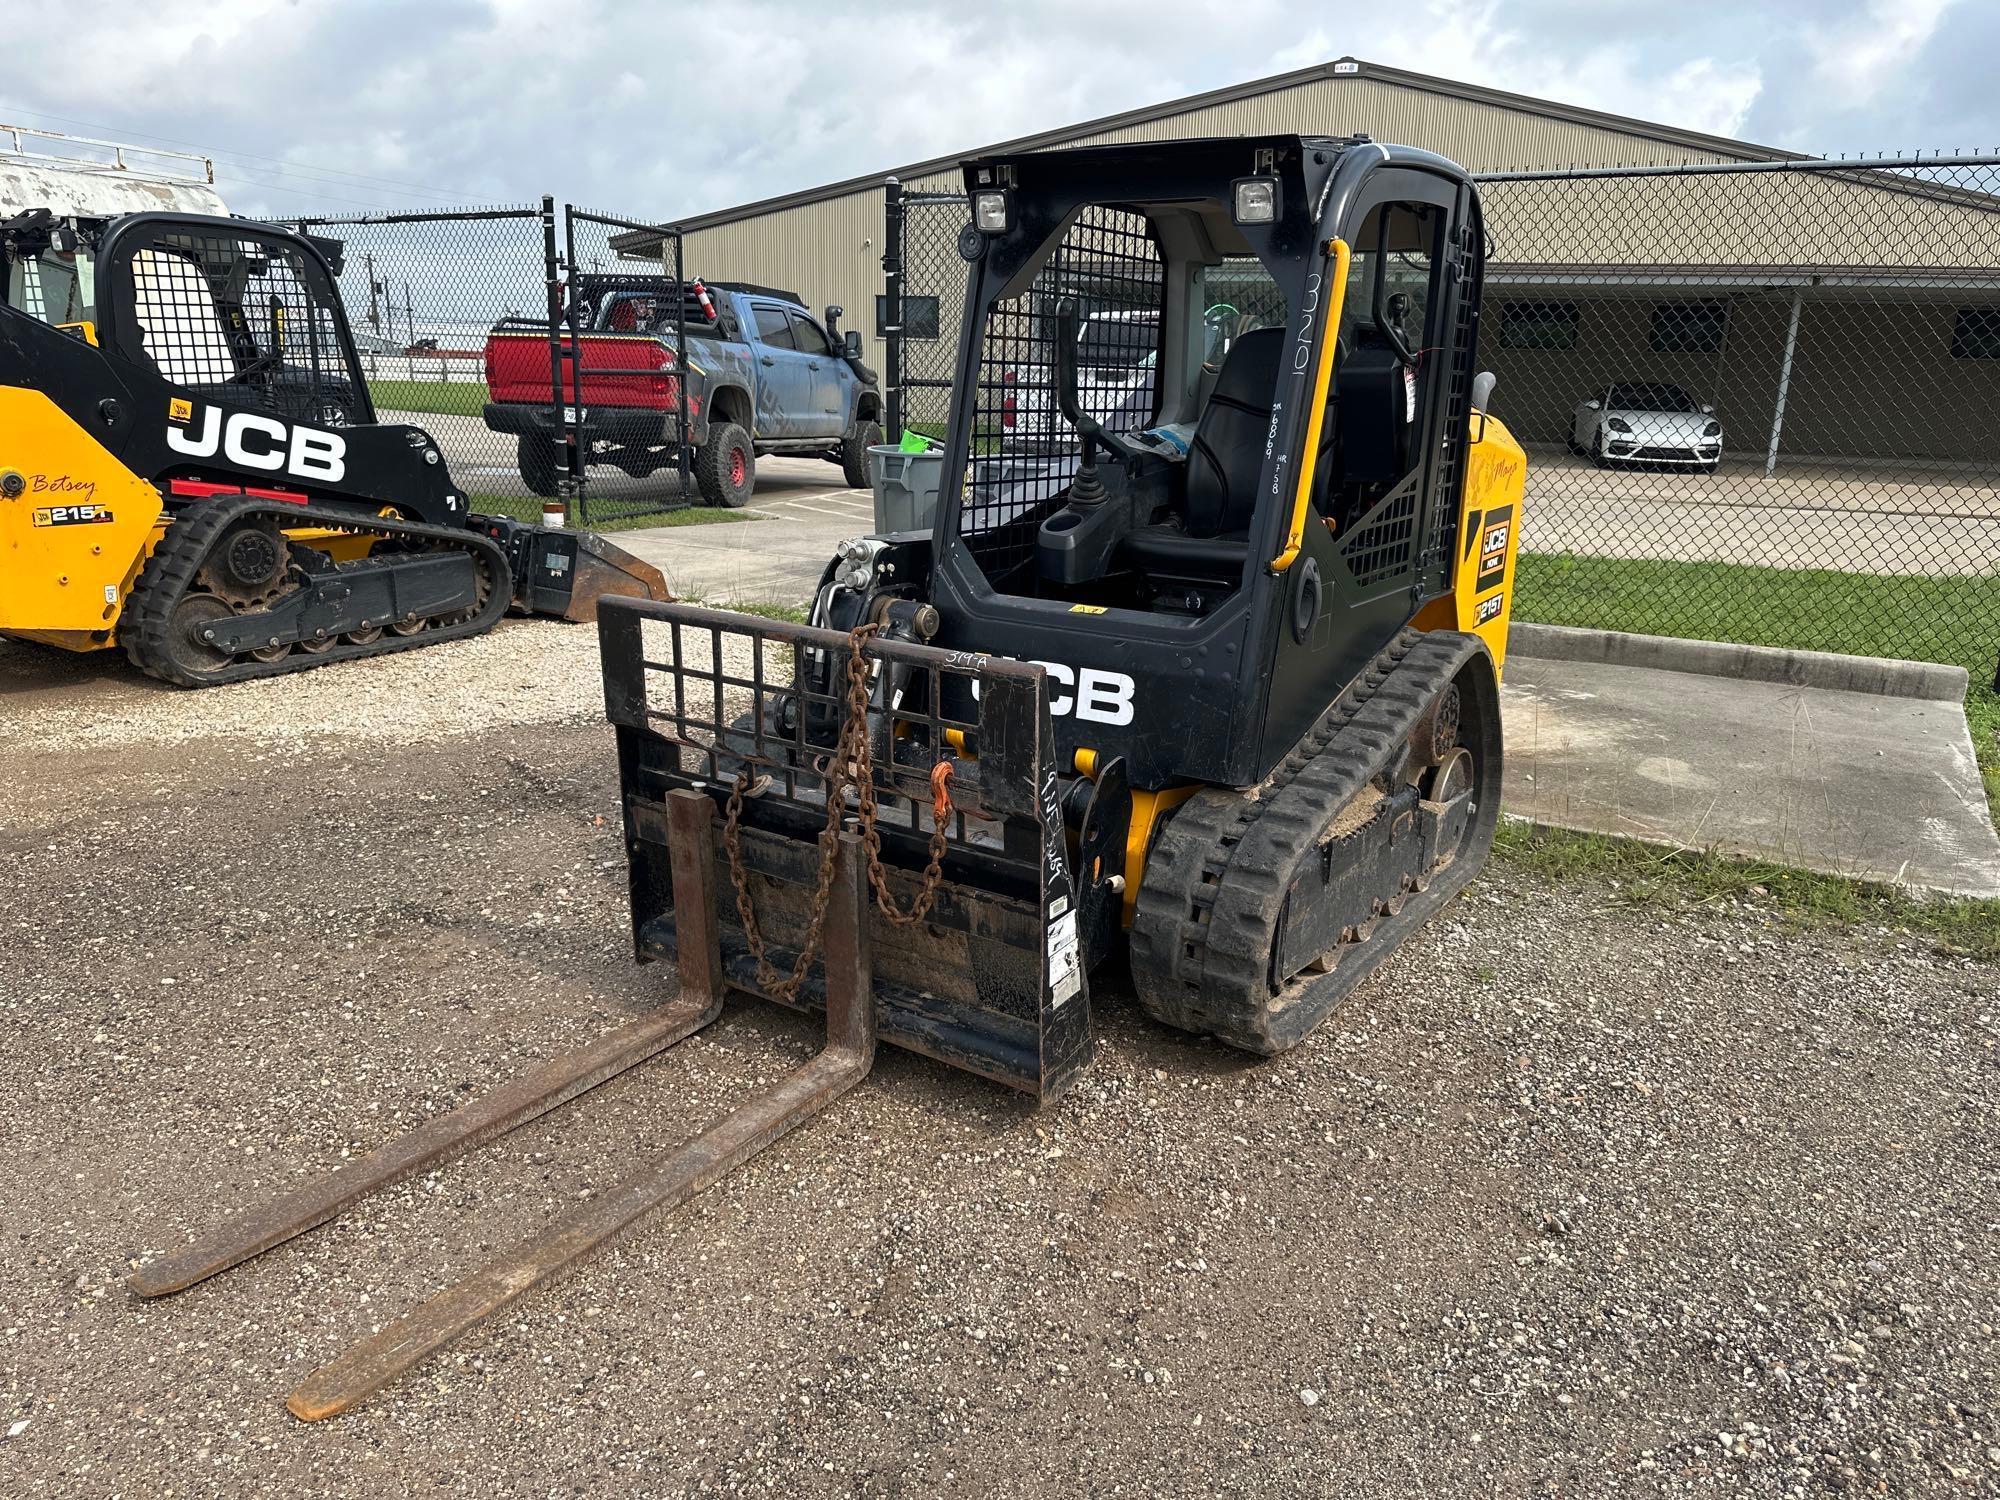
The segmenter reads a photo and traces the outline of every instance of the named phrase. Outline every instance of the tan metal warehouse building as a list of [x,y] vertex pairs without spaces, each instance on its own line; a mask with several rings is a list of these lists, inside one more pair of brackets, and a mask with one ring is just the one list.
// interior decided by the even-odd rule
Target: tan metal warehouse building
[[[1785,453],[1977,463],[1995,454],[1990,420],[2000,389],[2000,198],[1934,183],[1896,182],[1858,171],[1796,187],[1741,188],[1749,176],[1623,179],[1495,184],[1486,196],[1493,247],[1482,358],[1498,371],[1516,429],[1532,443],[1563,442],[1573,406],[1598,382],[1623,379],[1678,380],[1718,407],[1732,451],[1777,463],[1781,428]],[[813,305],[842,304],[873,359],[882,351],[874,309],[881,290],[886,178],[913,192],[957,192],[960,159],[984,153],[1168,138],[1286,132],[1369,135],[1434,149],[1481,173],[1625,166],[1709,166],[1800,161],[1793,153],[1347,59],[682,220],[690,270],[794,289]],[[1883,385],[1884,356],[1923,363],[1919,379]],[[614,240],[622,253],[652,259],[659,242],[633,234]]]
[[[1576,166],[1774,160],[1788,153],[1344,58],[1333,62],[848,180],[685,218],[687,264],[710,274],[795,289],[813,305],[842,304],[874,353],[879,347],[872,324],[873,299],[881,291],[885,180],[893,175],[910,191],[957,191],[961,160],[985,153],[1156,139],[1285,132],[1342,135],[1358,132],[1439,151],[1476,171]],[[629,235],[617,243],[625,253],[647,254],[643,238]]]

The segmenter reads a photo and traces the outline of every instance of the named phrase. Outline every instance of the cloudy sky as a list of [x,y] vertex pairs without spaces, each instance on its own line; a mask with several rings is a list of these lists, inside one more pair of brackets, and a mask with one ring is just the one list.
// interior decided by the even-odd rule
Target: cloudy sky
[[1408,0],[1394,5],[1301,7],[1283,0],[1032,0],[980,5],[868,0],[257,0],[6,0],[9,67],[0,79],[0,122],[136,141],[185,144],[213,156],[232,209],[267,214],[522,201],[546,192],[629,216],[665,219],[718,208],[1352,54],[1363,59],[1812,153],[2000,147],[1991,63],[2000,52],[2000,6],[1989,0],[1625,0]]

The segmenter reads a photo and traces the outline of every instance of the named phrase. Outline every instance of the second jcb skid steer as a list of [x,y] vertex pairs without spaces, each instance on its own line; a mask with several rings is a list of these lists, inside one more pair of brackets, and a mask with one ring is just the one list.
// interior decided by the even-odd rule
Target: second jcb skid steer
[[[1365,140],[1278,136],[1009,155],[969,163],[968,289],[941,501],[932,530],[843,543],[802,626],[678,604],[609,599],[599,617],[607,711],[616,727],[636,956],[678,965],[677,1001],[138,1272],[142,1296],[176,1291],[322,1222],[375,1188],[494,1138],[700,1029],[731,988],[826,1015],[826,1049],[779,1084],[472,1277],[441,1291],[304,1381],[288,1404],[305,1419],[340,1412],[654,1209],[684,1201],[864,1078],[878,1038],[1047,1100],[1061,1093],[1092,1054],[1091,977],[1122,954],[1140,1006],[1160,1021],[1262,1054],[1289,1048],[1480,869],[1497,825],[1501,754],[1498,688],[1524,480],[1523,452],[1487,412],[1491,379],[1473,376],[1484,242],[1473,184],[1435,155]],[[1081,378],[1079,350],[1128,339],[1111,363],[1152,380]]]
[[602,596],[670,597],[660,572],[595,535],[477,513],[427,431],[378,419],[335,282],[343,257],[338,243],[251,221],[160,211],[98,219],[37,209],[0,220],[0,635],[78,653],[118,650],[148,675],[182,688],[223,685],[463,638],[489,630],[509,609],[590,621]]

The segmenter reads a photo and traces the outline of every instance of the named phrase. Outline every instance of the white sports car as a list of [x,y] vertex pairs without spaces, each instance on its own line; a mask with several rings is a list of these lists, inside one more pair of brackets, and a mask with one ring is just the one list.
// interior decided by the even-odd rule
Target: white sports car
[[1712,406],[1701,404],[1676,385],[1652,382],[1619,382],[1577,404],[1569,443],[1573,451],[1590,455],[1599,466],[1657,464],[1715,470],[1721,456],[1723,427],[1714,417]]

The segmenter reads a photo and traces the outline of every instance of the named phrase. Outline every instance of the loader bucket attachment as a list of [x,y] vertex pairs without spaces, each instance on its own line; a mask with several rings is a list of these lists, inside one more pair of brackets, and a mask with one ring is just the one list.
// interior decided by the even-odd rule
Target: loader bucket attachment
[[[952,764],[941,883],[926,919],[899,926],[874,898],[865,905],[879,1039],[1046,1099],[1060,1092],[1090,1058],[1090,1013],[1044,673],[1040,666],[878,637],[865,646],[875,694],[869,715],[881,877],[895,903],[907,911],[927,864],[935,818],[933,773],[941,760]],[[842,632],[685,605],[608,600],[598,618],[608,716],[617,728],[635,949],[641,962],[674,959],[684,932],[719,931],[722,972],[730,986],[810,1010],[824,1007],[824,981],[815,967],[789,1002],[764,987],[736,903],[725,817],[718,815],[712,832],[717,911],[681,914],[672,877],[669,800],[673,792],[698,791],[723,811],[740,777],[746,786],[737,839],[748,896],[772,966],[787,974],[810,925],[826,810],[828,757],[844,709],[851,638]],[[847,827],[861,822],[860,807],[850,804]]]
[[515,607],[529,614],[586,623],[597,620],[599,600],[612,596],[668,602],[672,596],[661,571],[595,533],[539,526],[507,517],[473,516],[472,524],[506,550],[512,575]]
[[610,596],[666,602],[673,597],[660,570],[592,532],[576,533],[577,548],[574,563],[574,576],[563,618],[575,622],[593,622],[598,619],[600,601]]

